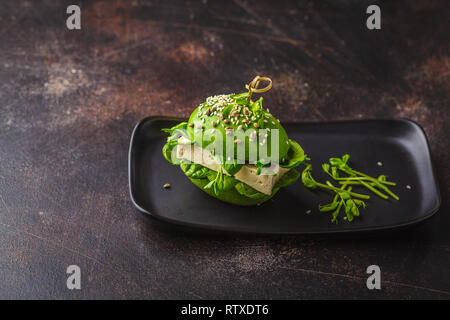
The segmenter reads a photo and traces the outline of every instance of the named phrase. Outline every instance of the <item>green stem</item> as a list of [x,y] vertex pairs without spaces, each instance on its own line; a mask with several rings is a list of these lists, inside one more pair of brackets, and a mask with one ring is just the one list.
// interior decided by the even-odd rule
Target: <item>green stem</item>
[[[328,185],[317,182],[316,181],[317,186],[327,189],[332,190],[336,192],[342,192],[343,190],[339,188],[328,186]],[[363,199],[370,199],[370,197],[371,196],[362,194],[351,192],[349,192],[349,194],[355,197]]]
[[396,183],[387,181],[380,181],[368,175],[352,169],[352,172],[358,175],[368,178],[370,178],[370,180],[374,180],[378,182],[379,183],[390,185],[392,186],[396,186]]
[[377,186],[378,187],[393,197],[394,199],[399,200],[399,198],[397,195],[390,191],[390,189],[385,186],[378,180],[363,173],[351,169],[352,172],[359,175],[363,176],[374,182]]
[[362,180],[360,181],[362,185],[363,185],[370,190],[379,196],[384,199],[386,199],[390,198],[386,195],[380,192],[370,185]]
[[372,177],[368,175],[355,170],[351,169],[352,172],[358,175],[366,177],[372,178]]
[[343,182],[341,188],[341,189],[345,191],[345,189],[349,183],[347,182]]
[[[359,181],[339,181],[339,184],[344,185],[344,184],[351,185],[359,185],[362,183]],[[371,183],[367,183],[372,186],[376,186],[376,184],[372,182],[369,182]]]
[[343,205],[344,204],[343,200],[341,200],[337,208],[333,213],[333,217],[332,222],[335,222]]
[[[339,197],[342,199],[340,200],[344,202],[344,207],[346,205],[345,202],[345,201],[341,194],[339,194]],[[349,187],[347,191],[350,195],[351,193],[352,187]]]
[[378,181],[382,184],[393,186],[396,186],[396,183],[394,182],[386,181],[382,181],[376,180]]
[[390,185],[395,186],[396,184],[396,183],[388,181],[380,181],[372,177],[343,177],[339,178],[332,178],[335,180],[340,181],[344,181],[348,180],[353,181],[367,180],[372,181],[378,181],[378,183]]
[[[335,180],[338,181],[357,180],[367,180],[372,181],[383,184],[394,186],[396,186],[396,183],[388,181],[380,181],[372,177],[356,171],[355,172],[352,168],[351,171],[342,169],[338,169],[350,175],[350,177],[346,177],[336,178],[328,171],[323,170],[331,177]],[[362,177],[356,177],[353,175],[358,175],[356,174],[363,175]]]
[[385,186],[380,184],[379,187],[385,191],[387,193],[393,197],[394,199],[399,200],[399,197],[397,195],[390,191],[390,189]]

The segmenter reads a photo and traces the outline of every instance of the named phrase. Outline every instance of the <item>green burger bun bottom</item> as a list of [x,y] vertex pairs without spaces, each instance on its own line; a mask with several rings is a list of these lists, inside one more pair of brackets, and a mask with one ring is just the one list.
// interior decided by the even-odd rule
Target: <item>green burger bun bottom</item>
[[[236,187],[220,192],[217,196],[213,189],[205,189],[205,186],[210,182],[208,178],[198,179],[188,177],[191,181],[191,182],[211,196],[223,201],[237,205],[244,206],[250,206],[259,205],[271,199],[280,189],[293,183],[298,179],[300,175],[297,170],[293,169],[286,173],[274,187],[271,195],[266,195],[259,192],[242,182],[237,182]],[[247,192],[248,192],[247,196],[239,192]]]
[[229,190],[223,191],[218,195],[211,189],[205,189],[205,187],[210,181],[206,179],[197,179],[189,178],[191,182],[211,196],[223,201],[237,205],[246,206],[251,206],[258,205],[270,199],[275,195],[278,190],[274,190],[273,195],[265,195],[259,199],[255,199],[249,198],[240,194],[235,188]]

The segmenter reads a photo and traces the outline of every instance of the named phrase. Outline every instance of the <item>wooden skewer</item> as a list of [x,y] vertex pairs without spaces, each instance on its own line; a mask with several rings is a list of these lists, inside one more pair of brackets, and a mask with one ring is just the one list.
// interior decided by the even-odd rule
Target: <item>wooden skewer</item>
[[[258,93],[262,93],[267,91],[271,89],[272,87],[272,81],[270,78],[266,77],[264,77],[256,76],[250,83],[245,86],[248,91],[249,89],[249,94],[248,101],[250,101],[252,96],[253,92]],[[269,83],[266,87],[259,89],[258,88],[259,85],[261,81],[268,81]]]

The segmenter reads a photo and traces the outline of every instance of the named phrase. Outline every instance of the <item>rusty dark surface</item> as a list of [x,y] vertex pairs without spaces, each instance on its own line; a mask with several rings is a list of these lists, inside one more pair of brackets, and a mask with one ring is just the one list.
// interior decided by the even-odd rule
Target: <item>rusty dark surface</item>
[[[450,110],[449,1],[395,1],[379,3],[382,11],[382,31],[370,31],[365,28],[366,7],[376,1],[265,2],[240,0],[224,2],[110,1],[78,2],[82,10],[82,30],[70,31],[65,27],[66,7],[73,1],[0,1],[0,298],[188,298],[271,298],[275,299],[328,298],[450,298],[450,165]],[[148,115],[187,116],[205,96],[238,91],[257,74],[271,76],[275,86],[265,97],[266,105],[283,121],[326,121],[330,120],[403,117],[417,121],[427,133],[442,195],[442,208],[430,221],[412,229],[384,234],[343,237],[277,237],[201,234],[175,228],[148,218],[136,211],[128,197],[127,152],[131,131],[139,120]],[[366,267],[372,264],[380,265],[382,272],[382,290],[369,291],[366,287]],[[82,273],[82,290],[66,289],[66,267],[73,264],[80,266]]]

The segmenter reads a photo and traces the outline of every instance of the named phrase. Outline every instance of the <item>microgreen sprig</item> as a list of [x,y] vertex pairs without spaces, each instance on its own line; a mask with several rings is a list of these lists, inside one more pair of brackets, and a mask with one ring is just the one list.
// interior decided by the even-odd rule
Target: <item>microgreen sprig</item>
[[223,186],[223,174],[222,165],[219,165],[219,167],[215,179],[210,181],[207,185],[204,186],[204,189],[209,189],[213,188],[215,194],[218,196]]
[[[347,153],[340,158],[330,158],[328,163],[323,164],[322,167],[323,171],[329,175],[335,180],[342,182],[354,182],[351,184],[357,184],[361,185],[365,187],[379,196],[384,199],[388,199],[390,196],[396,200],[399,200],[399,197],[388,188],[387,185],[393,186],[397,185],[393,182],[387,181],[386,175],[381,175],[377,178],[374,178],[368,175],[352,169],[347,163],[350,157]],[[348,174],[350,176],[344,177],[339,177],[338,170]]]
[[326,181],[326,185],[315,181],[311,173],[312,167],[309,163],[302,173],[302,181],[305,186],[312,189],[320,188],[330,190],[336,193],[331,203],[323,205],[319,204],[319,211],[324,212],[332,212],[332,221],[337,223],[337,219],[343,206],[348,221],[353,221],[354,217],[360,216],[359,208],[361,207],[365,208],[366,206],[365,202],[361,199],[370,199],[369,195],[352,192],[352,187],[344,182],[340,188],[335,187],[330,181]]
[[[327,184],[323,184],[316,181],[314,179],[311,174],[312,169],[312,165],[308,164],[302,173],[302,181],[305,186],[312,189],[315,189],[319,187],[325,189],[327,189],[338,193],[342,191],[342,188],[338,188],[332,185],[331,182],[327,181]],[[363,194],[356,193],[348,191],[347,191],[351,196],[356,197],[363,199],[368,199],[371,197],[370,196]]]
[[[330,190],[336,193],[331,203],[323,205],[319,203],[319,211],[324,212],[332,212],[332,221],[337,223],[337,219],[343,207],[348,221],[353,221],[354,217],[358,217],[360,213],[359,208],[366,208],[366,203],[362,199],[370,199],[368,195],[356,193],[352,191],[352,186],[362,186],[384,199],[388,199],[390,196],[399,201],[399,197],[390,190],[387,186],[396,186],[395,182],[388,181],[386,175],[381,175],[376,178],[352,169],[348,164],[350,157],[347,153],[340,158],[330,158],[328,163],[322,164],[322,170],[340,184],[340,188],[335,187],[330,181],[326,181],[326,184],[319,183],[311,176],[312,167],[309,163],[302,174],[302,181],[305,186],[312,189],[321,188]],[[341,177],[340,171],[347,175]]]

